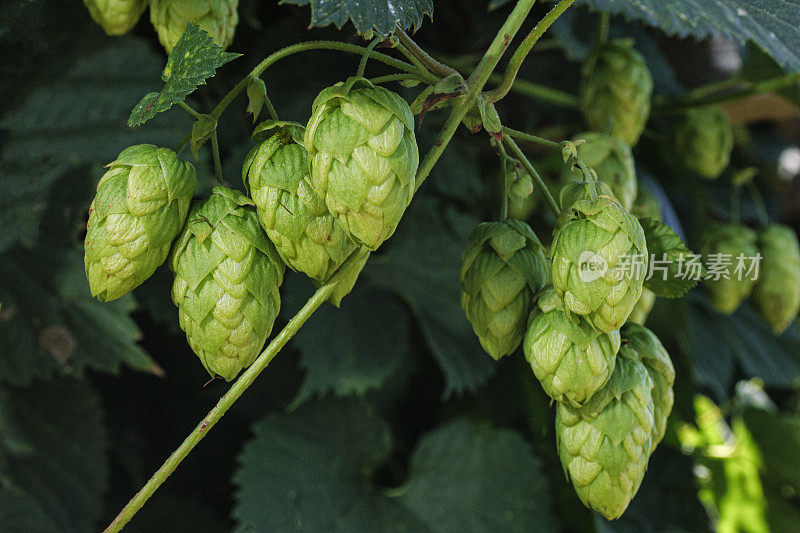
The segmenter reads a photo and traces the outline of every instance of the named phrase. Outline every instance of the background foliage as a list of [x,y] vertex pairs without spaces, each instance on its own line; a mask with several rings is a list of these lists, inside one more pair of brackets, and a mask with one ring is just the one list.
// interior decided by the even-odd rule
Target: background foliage
[[[648,324],[667,346],[677,368],[676,405],[665,442],[654,455],[642,489],[623,518],[611,524],[591,514],[576,500],[554,452],[550,403],[519,356],[495,363],[482,351],[458,303],[460,257],[471,229],[496,211],[499,167],[483,133],[472,135],[462,128],[405,216],[395,236],[370,261],[357,287],[338,310],[324,306],[132,522],[130,531],[382,529],[401,525],[416,531],[510,530],[695,531],[737,522],[730,509],[746,508],[748,526],[787,531],[800,520],[800,402],[800,333],[796,324],[777,339],[747,305],[730,318],[714,313],[700,288],[680,300],[660,300]],[[0,463],[0,531],[93,531],[111,519],[226,389],[224,382],[211,382],[183,339],[169,295],[171,276],[164,268],[131,295],[109,305],[91,300],[83,272],[81,246],[87,209],[103,166],[125,147],[140,141],[174,147],[191,127],[190,118],[175,108],[136,128],[126,126],[131,108],[147,93],[160,90],[165,57],[145,17],[127,37],[107,38],[79,2],[11,0],[0,5]],[[653,70],[657,94],[673,95],[732,73],[712,67],[720,47],[743,60],[742,76],[755,80],[800,70],[800,3],[795,0],[670,0],[588,0],[565,13],[519,75],[574,94],[578,87],[579,64],[591,48],[596,17],[586,6],[614,11],[611,35],[633,37]],[[319,37],[361,41],[351,30],[389,33],[396,22],[419,28],[418,41],[455,66],[469,70],[507,15],[507,0],[438,1],[435,7],[430,0],[288,0],[283,3],[242,0],[236,37],[229,51],[246,54],[225,65],[189,100],[205,113],[262,57],[287,44]],[[755,166],[772,217],[798,227],[800,186],[777,173],[778,154],[800,140],[798,127],[800,92],[795,88],[778,97],[741,101],[727,108],[740,126],[734,167]],[[664,158],[657,119],[635,153],[639,171],[669,207],[667,221],[693,245],[708,216],[726,217],[730,186],[726,177],[701,189]],[[306,122],[316,92],[354,72],[358,58],[317,51],[278,63],[263,76],[271,98],[285,119]],[[582,130],[580,114],[514,94],[497,106],[510,126],[563,139]],[[241,97],[219,125],[225,180],[236,188],[252,125]],[[314,288],[300,275],[287,276],[279,326],[303,304]],[[444,113],[427,114],[419,132],[421,149],[428,148]],[[208,194],[213,178],[206,150],[197,164],[201,194]],[[533,163],[545,165],[549,154],[527,145]],[[733,45],[682,38],[725,35]],[[531,223],[546,229],[552,222],[542,210]],[[745,201],[743,218],[755,221],[754,207]],[[385,73],[384,66],[370,63],[370,75]],[[530,25],[549,8],[537,6]],[[410,102],[415,91],[398,88]]]

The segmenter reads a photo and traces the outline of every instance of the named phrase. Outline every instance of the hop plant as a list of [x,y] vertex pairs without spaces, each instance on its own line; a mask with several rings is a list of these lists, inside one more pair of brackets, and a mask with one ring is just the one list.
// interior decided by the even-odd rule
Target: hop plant
[[725,314],[732,314],[750,293],[755,283],[755,279],[743,271],[737,273],[737,268],[740,261],[745,265],[759,253],[756,244],[757,236],[755,231],[747,227],[737,224],[718,224],[711,227],[704,237],[704,242],[701,250],[701,254],[707,266],[718,259],[723,271],[718,272],[708,271],[703,283],[709,293],[710,301],[717,310]]
[[145,144],[132,146],[122,151],[99,181],[95,198],[91,204],[84,247],[85,270],[91,293],[102,301],[114,300],[129,292],[149,278],[166,259],[172,243],[184,224],[196,183],[195,169],[191,164],[181,161],[173,151]]
[[800,307],[800,249],[796,233],[789,227],[773,224],[759,229],[757,245],[763,258],[760,267],[760,274],[752,292],[751,299],[756,309],[763,318],[773,329],[776,334],[782,333],[797,318]]
[[567,315],[575,314],[585,317],[591,326],[602,332],[610,332],[624,324],[641,294],[647,265],[647,250],[643,230],[637,219],[622,208],[614,198],[603,194],[587,199],[574,192],[579,190],[576,185],[562,189],[561,204],[564,208],[551,248],[553,285],[558,296],[563,298]]
[[645,186],[639,184],[635,201],[630,211],[634,215],[640,219],[648,218],[661,221],[662,217],[662,208],[658,200],[652,192]]
[[716,179],[728,165],[734,142],[733,128],[726,113],[716,105],[702,108],[689,110],[677,120],[672,135],[675,152],[687,167],[702,177],[709,179]]
[[339,267],[356,247],[342,226],[329,212],[326,205],[310,184],[310,172],[308,152],[302,143],[304,128],[298,124],[282,122],[266,121],[255,128],[253,138],[259,142],[248,154],[243,167],[243,179],[255,204],[259,220],[284,262],[293,269],[304,273],[316,281],[323,282]]
[[637,143],[649,116],[653,86],[652,77],[642,56],[634,50],[631,41],[618,40],[604,44],[598,51],[595,60],[588,62],[584,69],[584,78],[582,86],[582,107],[586,121],[590,129],[597,131],[606,131],[633,147]]
[[305,133],[305,145],[311,158],[312,184],[317,193],[324,199],[331,214],[336,217],[354,240],[374,251],[393,234],[415,191],[415,176],[419,162],[419,153],[413,129],[413,116],[407,103],[396,94],[384,88],[373,85],[363,78],[354,77],[324,90],[314,100],[313,112]]
[[655,304],[657,298],[654,292],[644,287],[640,296],[633,308],[626,322],[644,325]]
[[581,501],[610,520],[621,516],[638,490],[645,473],[653,442],[654,408],[651,392],[653,384],[644,365],[633,358],[619,357],[609,382],[580,409],[559,401],[556,410],[556,432],[558,453],[563,467]]
[[187,224],[175,245],[169,262],[175,276],[172,290],[172,300],[178,308],[180,326],[185,331],[189,344],[212,376],[218,375],[229,381],[255,360],[270,332],[280,308],[279,286],[282,282],[285,266],[260,226],[251,201],[237,192],[216,186],[207,200],[192,207]]
[[515,167],[511,172],[509,181],[508,192],[508,217],[514,219],[521,220],[525,220],[532,215],[536,208],[538,203],[538,197],[533,194],[533,182],[531,176],[523,169],[519,167]]
[[624,356],[633,358],[641,362],[645,367],[653,383],[652,396],[654,407],[653,445],[651,453],[663,438],[666,431],[667,421],[674,403],[674,397],[673,386],[675,378],[675,371],[669,355],[656,335],[648,329],[640,325],[629,323],[623,327],[621,332],[622,338],[626,341],[620,351]]
[[83,0],[93,20],[100,25],[108,35],[123,35],[133,28],[138,21],[147,6],[147,0]]
[[513,352],[519,346],[525,332],[527,318],[534,295],[548,283],[549,267],[542,244],[527,224],[517,220],[508,219],[502,222],[487,222],[478,225],[473,232],[468,246],[463,254],[461,272],[461,304],[483,347],[495,360]]
[[525,356],[546,393],[554,400],[580,406],[607,383],[614,369],[617,353],[620,348],[620,333],[616,330],[606,334],[595,331],[585,320],[579,319],[576,323],[570,320],[563,310],[563,304],[551,289],[541,295],[538,305],[542,312],[534,311],[523,342]]
[[175,45],[185,30],[187,24],[190,20],[195,23],[212,37],[215,43],[224,49],[231,44],[238,21],[238,0],[150,0],[150,16],[151,22],[157,33],[160,41],[168,54]]
[[[609,185],[614,195],[626,211],[631,209],[637,196],[637,181],[633,157],[629,146],[623,141],[615,137],[599,133],[586,133],[576,137],[586,140],[577,147],[578,157],[588,166],[594,169],[600,181]],[[567,179],[583,181],[584,177],[580,169],[573,166],[565,166],[564,171]]]

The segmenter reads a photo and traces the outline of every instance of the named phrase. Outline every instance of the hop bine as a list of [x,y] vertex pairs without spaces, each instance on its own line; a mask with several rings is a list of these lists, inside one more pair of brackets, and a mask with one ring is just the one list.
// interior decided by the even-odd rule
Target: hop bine
[[715,272],[709,271],[703,283],[707,290],[712,304],[717,310],[725,314],[732,314],[750,293],[756,281],[744,271],[739,269],[740,265],[756,257],[758,253],[756,245],[757,234],[753,229],[737,224],[716,224],[705,235],[702,250],[702,256],[708,267],[712,267],[711,263],[716,259],[720,260],[717,266],[721,268],[723,272]]
[[183,226],[196,184],[195,170],[191,164],[181,161],[173,151],[151,145],[136,145],[123,150],[115,161],[108,165],[108,170],[97,185],[97,193],[91,205],[85,241],[85,270],[92,295],[103,301],[114,300],[129,292],[149,278],[167,258],[171,245]]
[[215,43],[224,49],[231,44],[238,21],[238,0],[150,0],[150,16],[151,22],[157,33],[160,41],[168,54],[175,45],[185,30],[188,22],[192,21],[213,38]]
[[800,249],[796,233],[789,227],[773,224],[759,229],[757,243],[763,258],[758,279],[753,289],[751,299],[756,309],[763,318],[773,329],[776,334],[783,333],[797,316],[800,305]]
[[135,26],[147,6],[147,0],[83,0],[93,20],[100,25],[108,35],[122,35],[126,33]]

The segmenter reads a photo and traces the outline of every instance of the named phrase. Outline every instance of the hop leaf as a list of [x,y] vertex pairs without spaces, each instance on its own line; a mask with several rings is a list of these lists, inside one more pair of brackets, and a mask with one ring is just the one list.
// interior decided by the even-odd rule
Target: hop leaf
[[256,358],[272,328],[280,307],[279,287],[282,282],[285,267],[272,244],[263,233],[250,200],[237,192],[221,187],[215,187],[209,199],[192,207],[187,224],[175,245],[170,260],[170,266],[175,275],[171,297],[178,308],[180,326],[185,331],[190,345],[211,375],[219,375],[229,381]]
[[323,90],[314,101],[312,115],[305,133],[305,145],[311,158],[312,186],[325,202],[331,214],[336,217],[354,240],[374,250],[393,234],[415,191],[415,176],[419,162],[419,153],[413,129],[413,117],[407,103],[396,94],[384,88],[375,86],[362,78],[351,78],[344,82]]
[[716,179],[728,165],[733,147],[734,141],[733,129],[727,114],[716,106],[689,110],[677,120],[673,129],[672,138],[675,152],[687,167],[703,177],[709,179]]
[[753,290],[751,299],[756,309],[762,317],[773,329],[776,334],[782,333],[797,317],[800,306],[800,248],[796,234],[791,228],[780,225],[770,225],[758,230],[758,246],[763,257],[760,268],[760,274]]
[[718,259],[718,264],[726,270],[718,275],[710,270],[703,283],[708,292],[711,303],[719,311],[725,314],[732,314],[749,294],[753,288],[756,281],[749,276],[736,274],[734,271],[739,258],[754,258],[758,253],[756,242],[757,236],[755,231],[747,227],[736,224],[718,224],[711,227],[704,237],[704,243],[702,249],[702,256],[708,267]]
[[168,54],[178,41],[186,28],[189,21],[196,23],[200,28],[209,34],[217,45],[224,49],[232,42],[238,20],[238,0],[150,0],[150,16],[151,22],[157,33],[160,41]]
[[129,292],[149,278],[166,259],[172,243],[184,224],[196,183],[195,170],[191,164],[179,160],[173,151],[151,145],[134,145],[122,151],[98,183],[96,196],[91,205],[85,241],[85,268],[92,295],[103,301],[113,300]]
[[122,35],[126,33],[135,26],[147,6],[147,0],[83,0],[93,20],[99,24],[108,35]]
[[686,264],[694,256],[683,241],[667,224],[648,218],[641,220],[641,225],[644,231],[647,248],[653,262],[653,274],[645,282],[645,286],[660,297],[673,298],[681,297],[699,281],[687,271],[682,273],[681,269],[687,270]]
[[514,352],[522,340],[531,303],[535,294],[547,284],[549,267],[543,246],[528,225],[517,220],[510,219],[503,222],[489,222],[478,224],[462,257],[461,276],[461,304],[483,347],[495,360]]

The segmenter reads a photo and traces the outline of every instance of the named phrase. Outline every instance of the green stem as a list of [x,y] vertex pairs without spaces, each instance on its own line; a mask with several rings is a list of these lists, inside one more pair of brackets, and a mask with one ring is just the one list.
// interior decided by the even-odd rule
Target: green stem
[[562,143],[557,142],[510,128],[503,126],[503,134],[522,140],[535,143],[552,148],[560,151],[563,147]]
[[696,88],[688,92],[686,96],[691,99],[696,99],[738,87],[747,82],[744,81],[740,78],[736,76],[723,80],[707,84]]
[[598,47],[607,42],[609,37],[610,19],[610,14],[607,10],[600,13],[598,25],[598,30],[597,43]]
[[763,198],[760,192],[753,182],[751,180],[747,185],[750,195],[754,203],[759,221],[761,225],[767,225],[769,222],[769,218]]
[[180,154],[182,151],[188,144],[190,142],[192,133],[190,132],[189,131],[179,143],[174,150],[176,154]]
[[551,11],[546,14],[520,44],[511,58],[506,69],[503,80],[499,87],[487,93],[488,101],[495,102],[503,98],[509,91],[514,84],[514,81],[521,66],[533,46],[545,32],[565,10],[573,4],[576,0],[561,0]]
[[418,71],[421,75],[429,76],[435,76],[420,62],[418,58],[413,55],[407,48],[398,42],[395,48],[410,61],[412,65],[416,67]]
[[421,81],[417,75],[407,74],[391,74],[368,79],[372,84],[378,84],[397,81],[397,82],[409,80],[417,81]]
[[[580,109],[580,101],[579,97],[553,88],[548,87],[525,80],[516,79],[510,90],[535,99],[542,100],[560,106],[573,109]],[[500,81],[501,77],[494,75],[490,79],[490,81]]]
[[523,166],[532,177],[551,208],[557,216],[561,210],[558,203],[552,195],[540,176],[519,147],[510,135],[504,135],[504,141],[514,153]]
[[278,115],[276,109],[273,104],[269,97],[265,93],[264,98],[264,104],[266,105],[269,116],[274,120],[277,121],[279,120]]
[[753,83],[743,82],[743,86],[736,90],[719,94],[704,94],[700,91],[701,97],[694,97],[690,95],[670,100],[665,100],[656,105],[655,112],[660,114],[679,111],[685,109],[701,107],[733,101],[766,92],[775,91],[791,87],[800,83],[800,73],[793,73]]
[[366,49],[359,64],[356,76],[359,77],[364,77],[365,72],[368,60],[369,60],[369,55],[373,50],[377,44],[379,44],[383,40],[383,36],[378,36],[373,39],[369,44]]
[[221,162],[219,151],[218,138],[216,127],[212,132],[211,139],[212,149],[214,164],[216,180],[218,185],[222,185],[223,181],[223,178]]
[[508,219],[508,207],[509,185],[509,157],[506,152],[502,142],[493,141],[499,150],[502,162],[501,197],[500,222]]
[[399,41],[411,55],[417,59],[428,71],[442,78],[458,73],[455,69],[438,61],[432,57],[426,52],[398,25],[395,29],[394,35],[396,35]]
[[202,114],[193,109],[192,107],[185,103],[185,101],[180,101],[179,100],[178,105],[194,118],[197,119],[201,118]]

